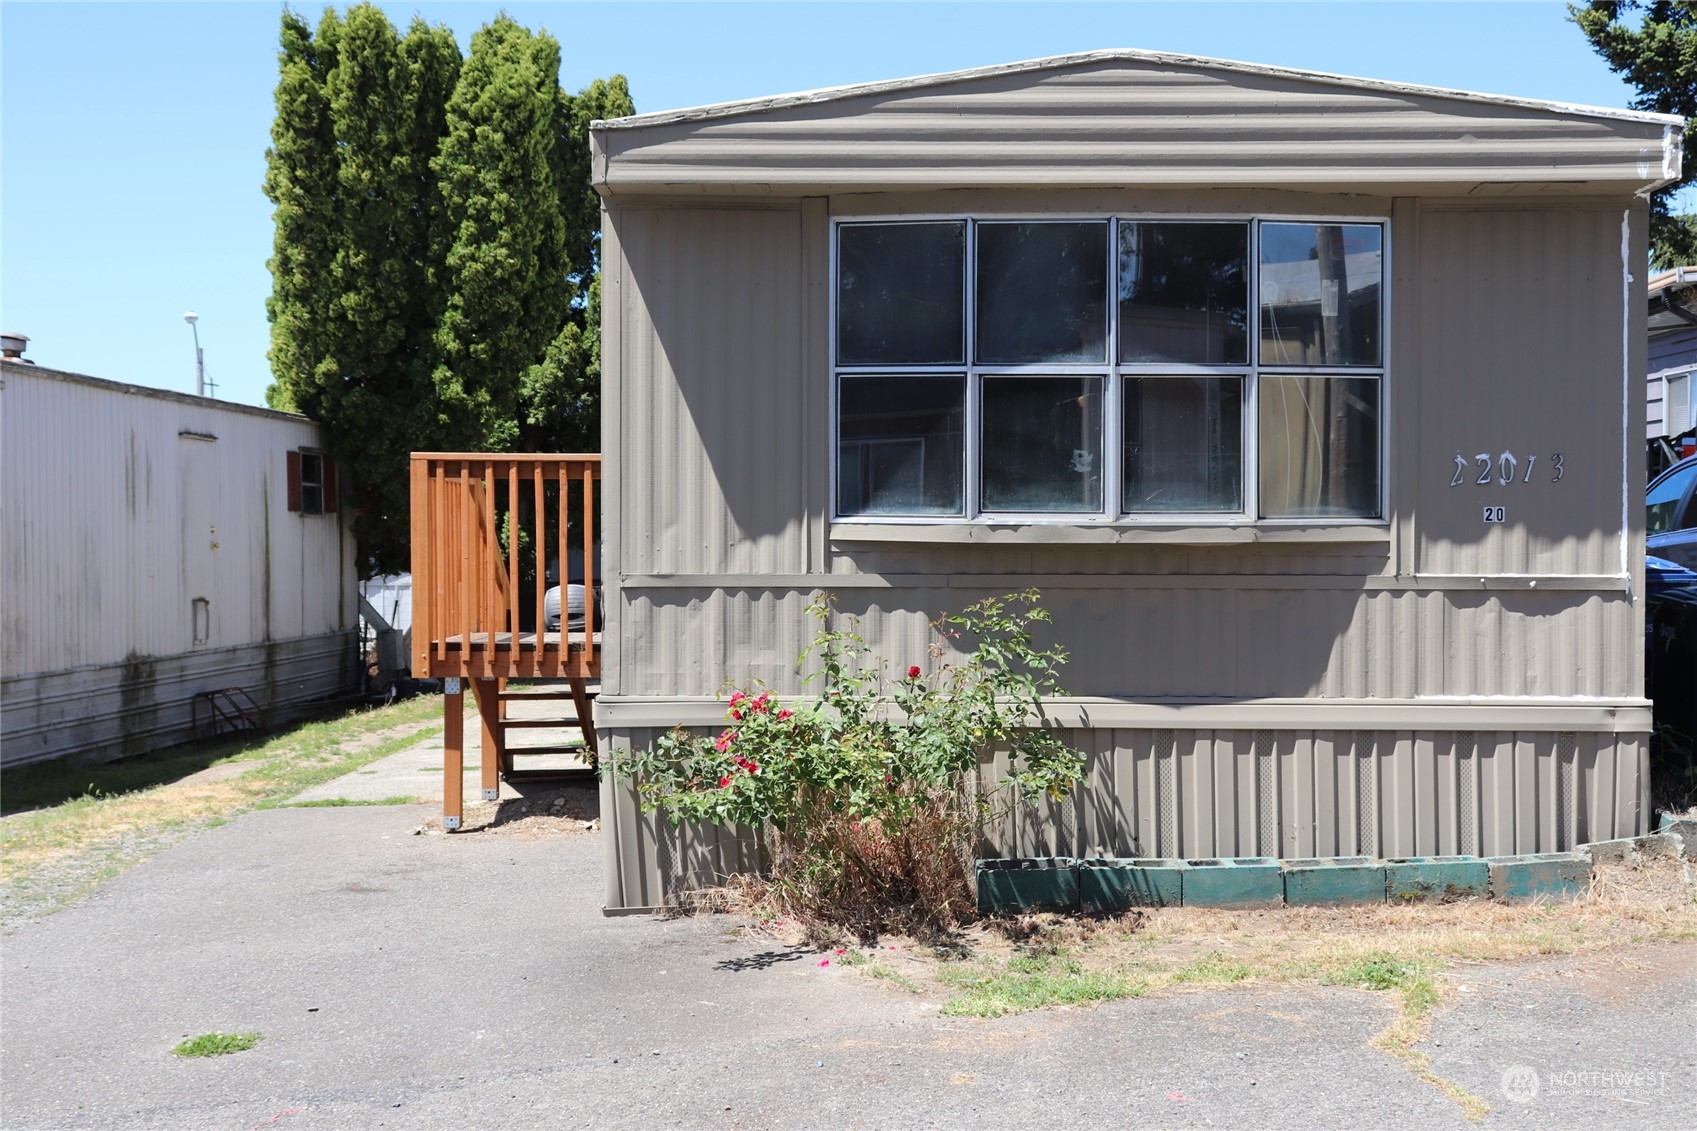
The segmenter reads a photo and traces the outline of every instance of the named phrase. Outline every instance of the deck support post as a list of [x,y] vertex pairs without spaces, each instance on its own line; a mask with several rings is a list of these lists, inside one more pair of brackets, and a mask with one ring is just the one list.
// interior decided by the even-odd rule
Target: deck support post
[[471,681],[481,723],[481,747],[480,770],[482,800],[499,801],[499,775],[506,762],[504,729],[500,724],[500,711],[499,692],[505,681],[491,678],[479,678]]
[[445,830],[456,830],[461,827],[463,814],[464,735],[464,704],[463,679],[451,677],[444,680],[444,730],[443,747],[444,769],[443,792],[443,826]]

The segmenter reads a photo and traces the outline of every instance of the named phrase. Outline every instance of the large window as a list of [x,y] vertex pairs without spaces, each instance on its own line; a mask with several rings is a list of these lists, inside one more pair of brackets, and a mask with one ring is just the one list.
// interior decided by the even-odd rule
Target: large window
[[837,516],[847,518],[1183,522],[1380,519],[1382,437],[1384,225],[1376,221],[1268,219],[964,218],[842,222],[836,225],[834,354]]

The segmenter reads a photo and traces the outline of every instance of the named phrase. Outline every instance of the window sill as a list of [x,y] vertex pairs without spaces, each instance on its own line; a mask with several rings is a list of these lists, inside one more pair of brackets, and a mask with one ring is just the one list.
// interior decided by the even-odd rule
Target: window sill
[[1082,545],[1127,544],[1186,545],[1312,544],[1319,543],[1388,546],[1392,536],[1386,523],[1281,525],[1277,526],[1092,526],[1057,523],[966,523],[924,524],[864,523],[836,521],[830,524],[829,534],[832,545],[921,544],[1031,545],[1036,544]]

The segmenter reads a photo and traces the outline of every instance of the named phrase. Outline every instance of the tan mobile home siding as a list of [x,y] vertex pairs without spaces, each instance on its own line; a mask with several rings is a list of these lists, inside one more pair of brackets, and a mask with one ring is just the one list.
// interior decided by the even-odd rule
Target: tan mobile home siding
[[[1088,782],[1063,808],[994,834],[988,851],[1306,855],[1540,851],[1643,830],[1646,820],[1641,463],[1645,317],[1635,273],[1646,260],[1644,190],[1679,172],[1679,126],[1659,116],[1556,107],[1125,52],[603,124],[595,132],[606,245],[605,504],[612,531],[601,725],[611,751],[643,746],[669,725],[721,726],[725,683],[757,680],[786,696],[807,690],[796,660],[814,631],[803,610],[814,593],[829,592],[891,663],[925,663],[929,620],[982,596],[1037,586],[1073,659],[1050,717],[1092,755]],[[1389,348],[1384,374],[1386,520],[1367,525],[919,524],[830,521],[832,218],[946,214],[1385,218]],[[668,830],[608,784],[608,907],[654,906],[688,876],[709,877],[752,860],[748,843],[722,831]],[[1482,522],[1483,506],[1504,506],[1507,522]]]
[[[850,523],[825,531],[826,360],[806,349],[802,296],[825,290],[824,266],[804,277],[800,211],[613,207],[621,366],[617,380],[620,476],[607,505],[617,508],[618,657],[608,665],[607,694],[615,718],[618,695],[712,697],[728,678],[760,678],[789,694],[801,691],[793,662],[812,633],[800,610],[816,587],[867,613],[869,639],[893,654],[923,654],[925,621],[979,596],[1034,584],[1047,591],[1057,637],[1075,650],[1069,682],[1079,694],[1170,697],[1580,696],[1637,700],[1642,684],[1634,599],[1620,476],[1626,431],[1620,401],[1621,333],[1632,314],[1618,299],[1623,211],[1597,208],[1521,212],[1408,206],[1391,229],[1394,256],[1410,250],[1392,295],[1396,345],[1389,378],[1393,523],[1348,534],[1355,542],[1196,545],[1036,543],[1072,532],[1034,530],[1003,546],[873,542]],[[1534,483],[1474,485],[1474,454],[1533,456]],[[1507,503],[1513,524],[1481,525],[1480,500]],[[1451,488],[1456,452],[1467,457],[1467,483]],[[1564,454],[1560,484],[1537,469]]]

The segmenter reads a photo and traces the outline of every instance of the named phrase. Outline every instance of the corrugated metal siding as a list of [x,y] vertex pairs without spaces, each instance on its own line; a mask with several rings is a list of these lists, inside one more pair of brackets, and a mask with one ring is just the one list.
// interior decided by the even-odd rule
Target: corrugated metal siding
[[129,662],[10,677],[0,682],[0,752],[7,767],[45,759],[76,756],[102,762],[195,738],[193,700],[197,693],[231,687],[243,687],[263,710],[268,727],[299,718],[347,695],[359,682],[356,635],[352,630],[325,635],[136,659]]
[[[1636,736],[1577,733],[1093,729],[1061,732],[1088,755],[1085,781],[1067,801],[1016,810],[989,830],[981,853],[1004,856],[1146,856],[1198,858],[1264,855],[1288,858],[1327,856],[1501,855],[1569,850],[1578,844],[1642,833],[1649,807],[1646,749]],[[761,857],[749,831],[669,825],[653,814],[641,814],[631,790],[608,777],[602,787],[606,907],[613,910],[662,906],[679,892],[720,882],[727,875],[756,867]],[[641,748],[658,736],[651,728],[614,734],[613,751]],[[987,764],[987,781],[1006,771],[1005,762]]]
[[[609,772],[603,776],[600,788],[605,904],[607,911],[661,908],[681,893],[720,885],[730,875],[760,871],[765,862],[757,837],[748,828],[707,825],[671,825],[659,814],[641,812],[632,789]],[[642,728],[615,736],[607,757],[616,761],[619,752],[640,749],[652,743],[663,731]]]
[[[1428,211],[1421,217],[1418,293],[1397,299],[1410,304],[1421,355],[1417,372],[1392,374],[1394,380],[1417,383],[1418,429],[1408,432],[1396,421],[1397,443],[1416,443],[1426,475],[1396,489],[1412,492],[1419,536],[1417,570],[1450,575],[1621,574],[1623,433],[1622,396],[1623,300],[1622,209]],[[1491,527],[1480,522],[1482,503],[1505,505],[1509,521]],[[1503,486],[1496,465],[1505,451],[1517,460],[1516,483]],[[1474,456],[1483,452],[1493,464],[1492,484],[1476,486]],[[1449,487],[1456,453],[1467,462],[1461,486]],[[1550,482],[1555,453],[1565,456],[1563,480]],[[1532,456],[1532,483],[1521,482]]]
[[[4,482],[0,653],[4,654],[7,716],[28,711],[25,676],[113,668],[189,654],[187,671],[209,670],[201,654],[237,657],[249,646],[334,636],[353,628],[357,611],[354,546],[342,515],[306,516],[287,512],[285,458],[290,449],[322,446],[321,430],[309,421],[12,364],[4,367],[0,476]],[[326,661],[332,682],[344,690],[350,686],[339,661]],[[202,639],[196,640],[195,599],[207,601]],[[234,677],[207,686],[240,685]]]
[[[1630,685],[1638,613],[1626,595],[1528,591],[1466,594],[1317,588],[1189,588],[1177,577],[1169,587],[1046,587],[1043,604],[1055,617],[1043,637],[1065,644],[1072,656],[1063,681],[1074,694],[1142,699],[1304,697],[1357,700],[1483,696],[1637,697],[1641,685]],[[804,611],[812,590],[751,588],[626,589],[612,619],[622,643],[621,696],[713,696],[727,680],[758,680],[782,694],[801,694],[803,673],[794,664],[818,628]],[[896,665],[929,664],[930,621],[976,600],[1028,584],[1032,578],[1013,576],[996,585],[836,589],[838,611],[861,617],[860,630],[876,654]]]
[[1515,105],[1404,93],[1172,63],[1113,61],[1003,74],[696,120],[595,130],[598,180],[609,193],[712,188],[765,194],[961,185],[1242,185],[1275,186],[1443,185],[1470,190],[1482,182],[1591,184],[1632,190],[1662,174],[1664,124],[1599,118]]
[[[800,611],[810,589],[832,590],[868,614],[867,637],[880,647],[919,652],[924,621],[980,595],[1039,585],[1057,616],[1055,636],[1074,650],[1073,690],[1100,695],[1379,698],[1443,695],[1641,697],[1636,581],[1623,568],[1623,442],[1622,370],[1621,210],[1591,206],[1521,210],[1445,202],[1399,211],[1393,236],[1392,511],[1413,535],[1406,565],[1397,544],[1162,546],[854,544],[850,531],[816,555],[811,542],[824,507],[824,401],[807,393],[829,379],[802,340],[816,300],[772,302],[768,296],[818,295],[826,286],[824,264],[804,272],[794,212],[747,209],[611,207],[619,254],[617,420],[608,510],[620,541],[607,692],[616,695],[712,695],[727,678],[756,678],[793,690],[793,660],[812,634]],[[1453,454],[1537,459],[1532,483],[1451,486]],[[1507,524],[1481,523],[1481,502],[1507,505]],[[1546,481],[1556,451],[1566,459],[1562,483]],[[1479,579],[1505,579],[1490,592]]]
[[801,417],[800,383],[807,379],[802,358],[801,222],[797,210],[624,210],[617,215],[620,386],[627,396],[610,452],[618,452],[618,565],[622,573],[795,572],[804,567],[799,530],[806,514],[800,470],[810,449]]
[[[194,647],[190,601],[197,596],[211,601],[210,648],[322,634],[352,626],[355,613],[353,547],[338,516],[303,516],[286,510],[285,452],[323,443],[317,426],[305,420],[249,414],[217,404],[156,397],[111,384],[69,380],[19,365],[4,369],[4,581],[7,600],[0,632],[8,674],[42,672],[175,653]],[[186,529],[185,504],[205,511],[207,529]],[[184,432],[216,437],[213,441],[181,437]],[[204,555],[199,563],[185,560],[185,551]]]

